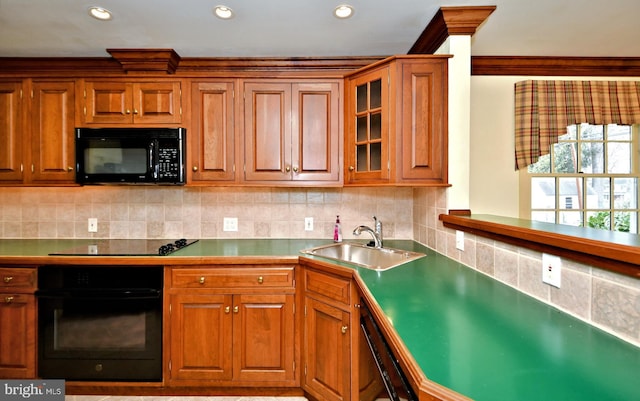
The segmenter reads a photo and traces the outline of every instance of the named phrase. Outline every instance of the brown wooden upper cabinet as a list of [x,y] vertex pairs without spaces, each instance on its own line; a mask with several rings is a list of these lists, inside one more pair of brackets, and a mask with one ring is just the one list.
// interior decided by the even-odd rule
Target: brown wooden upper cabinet
[[84,86],[84,106],[82,118],[82,123],[87,125],[102,124],[177,124],[182,122],[181,97],[181,81],[129,82],[115,79],[111,81],[107,80],[95,81],[86,80]]
[[249,183],[262,183],[272,185],[339,185],[343,182],[340,170],[342,163],[342,143],[340,91],[342,82],[337,80],[289,81],[285,80],[271,81],[244,81],[244,149],[245,167],[243,181]]
[[46,184],[69,183],[74,182],[75,162],[74,142],[75,80],[29,80],[0,83],[0,170],[0,181],[9,184]]
[[208,80],[191,82],[191,126],[187,134],[188,145],[187,164],[190,170],[187,174],[189,183],[226,182],[234,182],[236,178],[236,153],[237,145],[235,129],[235,112],[234,89],[236,85],[235,80]]
[[345,97],[347,101],[345,123],[345,185],[397,184],[402,185],[447,185],[447,95],[448,89],[447,76],[448,56],[423,55],[419,56],[394,56],[368,66],[348,75],[346,79]]

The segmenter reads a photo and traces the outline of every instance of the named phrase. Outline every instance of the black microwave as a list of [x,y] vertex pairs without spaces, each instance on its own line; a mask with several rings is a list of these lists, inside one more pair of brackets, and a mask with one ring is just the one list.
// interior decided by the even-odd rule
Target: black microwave
[[186,130],[182,128],[76,128],[75,146],[76,156],[76,182],[80,184],[148,184],[181,185],[185,184],[185,142]]

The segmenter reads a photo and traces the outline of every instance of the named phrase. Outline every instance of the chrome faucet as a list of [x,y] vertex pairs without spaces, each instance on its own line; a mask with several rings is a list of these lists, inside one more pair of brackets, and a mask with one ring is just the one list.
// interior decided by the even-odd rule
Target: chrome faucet
[[367,226],[363,225],[358,226],[354,229],[353,234],[359,236],[363,231],[368,233],[372,235],[374,242],[374,248],[383,248],[382,222],[377,219],[375,215],[373,217],[375,225],[375,230],[374,230]]

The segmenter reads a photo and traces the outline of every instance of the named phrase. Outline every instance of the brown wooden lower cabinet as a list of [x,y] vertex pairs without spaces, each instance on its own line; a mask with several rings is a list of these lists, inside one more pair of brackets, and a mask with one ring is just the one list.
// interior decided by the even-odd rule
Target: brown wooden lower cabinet
[[11,379],[26,379],[35,377],[36,363],[36,305],[34,293],[36,284],[36,268],[0,268],[0,378]]
[[304,318],[303,357],[304,363],[303,388],[311,397],[324,401],[343,401],[360,400],[364,397],[373,396],[367,400],[374,400],[382,389],[378,386],[379,380],[373,380],[378,373],[369,353],[360,352],[359,347],[364,345],[359,325],[358,292],[350,272],[336,273],[327,272],[322,266],[303,265],[304,287]]
[[168,365],[165,375],[170,386],[215,386],[292,387],[300,385],[296,377],[295,364],[297,343],[295,325],[295,290],[293,281],[295,266],[255,267],[210,267],[168,269],[168,309],[168,346],[164,347],[168,354]]

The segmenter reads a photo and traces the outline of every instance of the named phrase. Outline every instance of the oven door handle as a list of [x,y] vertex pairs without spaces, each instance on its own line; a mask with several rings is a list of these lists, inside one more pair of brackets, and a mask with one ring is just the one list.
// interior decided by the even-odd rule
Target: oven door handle
[[47,289],[37,290],[35,294],[38,298],[60,299],[91,300],[107,299],[108,300],[133,300],[156,299],[161,298],[162,291],[158,289],[146,288],[137,288],[135,289]]

